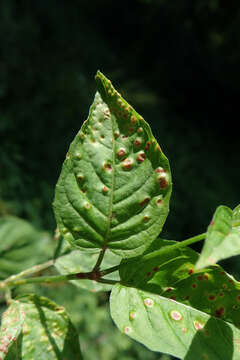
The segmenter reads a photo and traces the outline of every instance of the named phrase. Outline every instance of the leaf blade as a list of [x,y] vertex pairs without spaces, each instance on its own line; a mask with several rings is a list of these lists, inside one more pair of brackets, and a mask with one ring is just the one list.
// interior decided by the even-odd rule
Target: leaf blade
[[22,308],[20,303],[17,301],[13,301],[7,309],[2,315],[2,319],[0,333],[0,358],[3,360],[7,355],[11,348],[11,347],[15,345],[22,330],[23,325],[25,317],[25,314]]
[[22,310],[25,314],[24,323],[23,321],[21,342],[18,349],[23,359],[40,360],[57,360],[65,358],[73,358],[77,360],[82,360],[78,337],[77,333],[64,308],[57,305],[45,297],[40,297],[34,294],[30,294],[25,296],[19,297],[19,301],[21,305]]
[[239,206],[232,211],[231,209],[225,206],[219,206],[216,211],[210,224],[208,228],[204,245],[198,261],[196,265],[196,268],[200,269],[212,264],[216,263],[221,260],[225,259],[229,257],[235,256],[240,254],[240,226],[235,226],[240,224]]
[[153,136],[150,127],[143,119],[119,94],[102,74],[98,72],[96,76],[98,90],[101,94],[97,93],[93,104],[90,109],[89,116],[71,145],[57,185],[54,203],[55,214],[60,232],[72,245],[81,248],[108,248],[123,257],[132,257],[142,253],[160,232],[169,211],[169,201],[171,193],[171,177],[169,163]]
[[[158,239],[152,245],[152,249],[148,249],[145,254],[139,257],[122,261],[120,268],[120,276],[122,284],[165,297],[171,300],[175,300],[210,315],[217,317],[234,324],[236,327],[240,327],[240,283],[224,271],[221,267],[217,265],[198,270],[195,269],[195,265],[198,255],[195,251],[189,248],[178,248],[173,246],[178,244],[177,242]],[[149,251],[154,250],[154,246],[161,249],[152,253]],[[148,251],[154,256],[148,257]]]
[[155,294],[118,284],[114,286],[111,294],[110,303],[111,316],[119,329],[127,335],[140,342],[152,350],[167,353],[180,358],[190,360],[196,359],[196,354],[198,354],[197,359],[226,360],[237,360],[239,357],[239,349],[238,345],[240,331],[231,324],[226,323],[221,320],[211,317],[204,313],[173,300],[169,300]]

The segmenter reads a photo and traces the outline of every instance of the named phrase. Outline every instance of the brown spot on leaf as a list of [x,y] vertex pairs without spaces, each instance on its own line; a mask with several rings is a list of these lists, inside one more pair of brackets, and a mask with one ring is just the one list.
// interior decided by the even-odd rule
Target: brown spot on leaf
[[128,171],[131,170],[133,163],[133,161],[132,160],[127,158],[128,159],[126,159],[122,162],[122,166],[124,170]]
[[160,188],[164,189],[165,188],[168,186],[168,180],[167,182],[165,175],[164,177],[162,176],[158,178],[158,181],[160,185]]
[[143,152],[142,152],[138,154],[137,159],[138,162],[143,162],[146,158],[146,154]]
[[151,143],[149,142],[151,141],[147,141],[145,148],[146,151],[148,151]]
[[217,317],[222,317],[223,316],[225,312],[225,308],[222,306],[220,307],[217,309],[216,308],[215,315]]
[[117,151],[118,158],[119,157],[123,157],[122,156],[126,155],[126,153],[125,149],[121,148]]
[[150,199],[151,198],[147,197],[142,201],[141,200],[140,205],[143,206],[147,205],[149,203]]
[[213,301],[217,298],[213,295],[211,295],[207,298],[211,301]]
[[116,140],[119,136],[119,133],[120,132],[116,131],[114,133],[114,137]]
[[134,142],[135,147],[136,146],[139,146],[141,144],[141,140],[140,139],[136,139]]
[[194,269],[189,269],[188,272],[189,276],[190,275],[194,273]]
[[157,173],[166,173],[166,170],[161,167],[159,167],[154,171]]
[[109,163],[104,163],[104,170],[107,171],[112,171],[112,165]]
[[131,117],[131,123],[134,124],[136,123],[137,119],[133,114]]

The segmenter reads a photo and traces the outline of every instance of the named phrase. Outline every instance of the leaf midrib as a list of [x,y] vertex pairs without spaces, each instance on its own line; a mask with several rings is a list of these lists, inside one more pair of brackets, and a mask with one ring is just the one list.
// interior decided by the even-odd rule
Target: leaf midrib
[[111,221],[112,217],[113,201],[113,197],[115,185],[115,164],[116,166],[115,159],[115,148],[116,144],[114,135],[113,126],[113,116],[110,111],[110,117],[112,133],[112,179],[110,192],[109,203],[109,214],[107,223],[107,227],[104,240],[103,246],[103,250],[106,250],[109,237]]

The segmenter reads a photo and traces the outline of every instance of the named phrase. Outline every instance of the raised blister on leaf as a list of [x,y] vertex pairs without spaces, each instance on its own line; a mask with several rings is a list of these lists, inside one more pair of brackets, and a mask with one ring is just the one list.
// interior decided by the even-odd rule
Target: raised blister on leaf
[[219,261],[235,255],[240,255],[240,211],[240,206],[236,207],[233,211],[229,208],[225,206],[219,206],[216,211],[210,223],[208,228],[204,245],[199,259],[195,267],[199,269],[215,263]]
[[153,136],[150,127],[143,119],[121,96],[114,88],[109,80],[98,71],[96,78],[98,92],[90,109],[89,116],[71,145],[56,187],[54,206],[58,227],[61,233],[74,247],[103,249],[108,248],[123,257],[132,257],[142,253],[161,231],[169,210],[169,201],[172,187],[169,163]]

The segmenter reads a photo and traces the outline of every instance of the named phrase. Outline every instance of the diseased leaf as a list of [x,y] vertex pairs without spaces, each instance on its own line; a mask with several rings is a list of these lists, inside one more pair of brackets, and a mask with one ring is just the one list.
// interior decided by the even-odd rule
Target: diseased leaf
[[29,223],[24,220],[11,216],[8,216],[0,218],[0,279],[4,279],[12,275],[20,272],[32,266],[36,265],[36,263],[44,262],[50,258],[53,252],[53,242],[51,242],[50,237],[47,233],[38,231]]
[[196,265],[196,268],[200,269],[224,259],[240,254],[240,205],[232,211],[231,209],[225,206],[219,206],[216,211],[210,224],[208,228],[204,245],[199,259]]
[[168,299],[150,292],[143,291],[138,289],[116,284],[113,288],[110,300],[111,316],[120,330],[127,335],[140,342],[152,350],[167,353],[182,359],[189,360],[239,360],[240,354],[240,330],[233,326],[232,324],[210,316],[202,312],[173,300]]
[[[36,296],[38,295],[26,295],[25,297],[21,297],[18,301],[14,301],[12,306],[20,306],[24,319],[21,324],[21,333],[17,342],[14,343],[15,349],[10,348],[9,352],[7,354],[6,360],[14,360],[18,359],[31,360],[58,360],[71,359],[82,360],[77,332],[71,322],[63,307],[58,306],[47,298]],[[15,357],[17,353],[19,357]]]
[[71,145],[64,162],[61,174],[57,184],[54,204],[55,214],[60,232],[74,247],[83,248],[108,248],[123,257],[132,257],[142,253],[151,243],[161,231],[169,210],[169,200],[171,192],[171,177],[169,164],[152,134],[150,127],[143,119],[119,94],[102,74],[98,72],[96,76],[98,92],[90,109],[89,117],[85,122]]
[[[10,360],[11,359],[8,355],[11,347],[16,347],[17,341],[20,334],[22,330],[23,322],[24,322],[25,314],[23,310],[19,301],[13,301],[7,309],[2,315],[1,327],[0,332],[0,360],[6,359]],[[12,359],[16,360],[16,357],[12,358]]]
[[[55,266],[60,273],[63,274],[83,272],[88,272],[92,270],[97,260],[98,256],[98,251],[94,250],[73,250],[68,253],[59,257],[55,262]],[[70,282],[77,286],[93,292],[100,291],[109,291],[112,287],[112,285],[99,283],[93,280],[74,280]],[[107,250],[105,253],[101,267],[103,269],[112,267],[119,264],[122,258],[114,254]],[[118,273],[115,272],[105,277],[105,279],[119,280]]]
[[[147,250],[146,254],[138,257],[134,259],[124,260],[120,268],[120,276],[122,284],[140,289],[179,302],[210,315],[217,317],[229,322],[233,323],[236,327],[240,327],[240,283],[231,276],[226,273],[219,265],[211,266],[202,270],[195,270],[194,265],[199,255],[190,248],[176,248],[177,242],[158,239],[153,244],[152,249]],[[160,251],[147,252],[155,248],[160,248]]]

